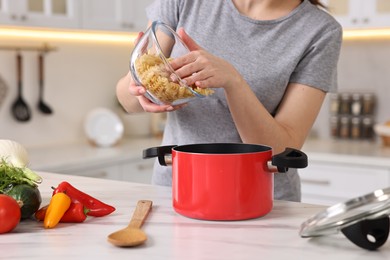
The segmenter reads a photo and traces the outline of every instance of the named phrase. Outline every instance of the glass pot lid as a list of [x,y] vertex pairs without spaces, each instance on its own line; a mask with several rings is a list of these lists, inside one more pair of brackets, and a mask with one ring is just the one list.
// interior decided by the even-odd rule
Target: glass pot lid
[[335,234],[340,231],[350,240],[357,245],[365,249],[374,250],[381,246],[386,242],[389,232],[390,197],[390,187],[382,189],[376,190],[369,194],[351,199],[345,202],[336,204],[326,209],[311,217],[301,225],[300,234],[301,237],[314,237]]

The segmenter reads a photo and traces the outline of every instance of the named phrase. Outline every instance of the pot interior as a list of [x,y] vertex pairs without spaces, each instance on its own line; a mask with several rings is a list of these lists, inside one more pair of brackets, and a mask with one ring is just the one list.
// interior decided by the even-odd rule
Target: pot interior
[[192,153],[207,154],[234,154],[253,153],[270,151],[272,148],[267,146],[250,144],[234,143],[209,143],[207,144],[198,144],[182,145],[174,147],[173,150],[180,152]]

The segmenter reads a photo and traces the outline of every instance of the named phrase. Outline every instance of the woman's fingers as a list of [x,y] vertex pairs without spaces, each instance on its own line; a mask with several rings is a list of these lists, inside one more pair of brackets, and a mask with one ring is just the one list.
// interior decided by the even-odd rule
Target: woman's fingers
[[146,91],[144,87],[135,85],[130,85],[129,89],[129,93],[134,96],[139,96],[145,94]]
[[[196,52],[191,52],[187,54],[176,58],[172,60],[169,62],[171,66],[174,70],[181,68],[186,65],[190,65],[194,66],[194,62],[196,61],[197,57],[197,56]],[[196,68],[190,67],[191,69],[195,69]]]
[[187,105],[186,103],[184,104],[174,106],[170,105],[158,105],[152,102],[144,96],[140,96],[136,97],[138,98],[140,104],[143,108],[145,112],[161,113],[164,112],[170,112],[178,110],[186,106]]
[[134,39],[134,44],[137,44],[142,36],[145,34],[141,31],[142,32],[139,32],[135,40]]

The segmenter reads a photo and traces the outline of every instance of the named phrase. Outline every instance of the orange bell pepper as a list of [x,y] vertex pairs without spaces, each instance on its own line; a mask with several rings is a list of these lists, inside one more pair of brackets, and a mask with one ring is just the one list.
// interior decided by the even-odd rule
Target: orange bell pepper
[[51,199],[45,215],[44,222],[44,227],[47,228],[53,228],[58,224],[65,213],[69,208],[71,204],[71,200],[69,196],[64,193],[58,193],[54,195],[53,195]]

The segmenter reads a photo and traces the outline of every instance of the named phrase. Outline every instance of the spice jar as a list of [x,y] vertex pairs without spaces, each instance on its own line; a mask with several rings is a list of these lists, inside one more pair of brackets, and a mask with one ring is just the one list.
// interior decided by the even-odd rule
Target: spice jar
[[359,139],[361,136],[361,118],[359,117],[353,117],[351,120],[351,129],[350,134],[351,132],[351,138],[355,139]]
[[340,95],[337,93],[332,93],[330,96],[330,113],[334,115],[338,114],[340,110]]
[[350,120],[348,116],[344,116],[340,118],[340,122],[339,135],[341,138],[349,138],[350,134]]
[[348,93],[342,93],[340,99],[341,97],[340,108],[340,114],[342,114],[346,115],[350,114],[351,99],[351,95]]
[[363,107],[362,100],[362,95],[358,93],[354,93],[353,95],[352,93],[351,104],[351,114],[355,116],[360,116],[362,113],[362,105]]
[[339,120],[338,116],[332,116],[330,119],[330,126],[331,136],[334,137],[339,137]]
[[362,111],[364,115],[370,115],[374,114],[375,104],[376,103],[375,96],[373,93],[365,93],[363,96],[362,107]]
[[362,137],[366,139],[370,139],[374,137],[373,125],[374,123],[372,118],[370,117],[364,117],[362,121]]

